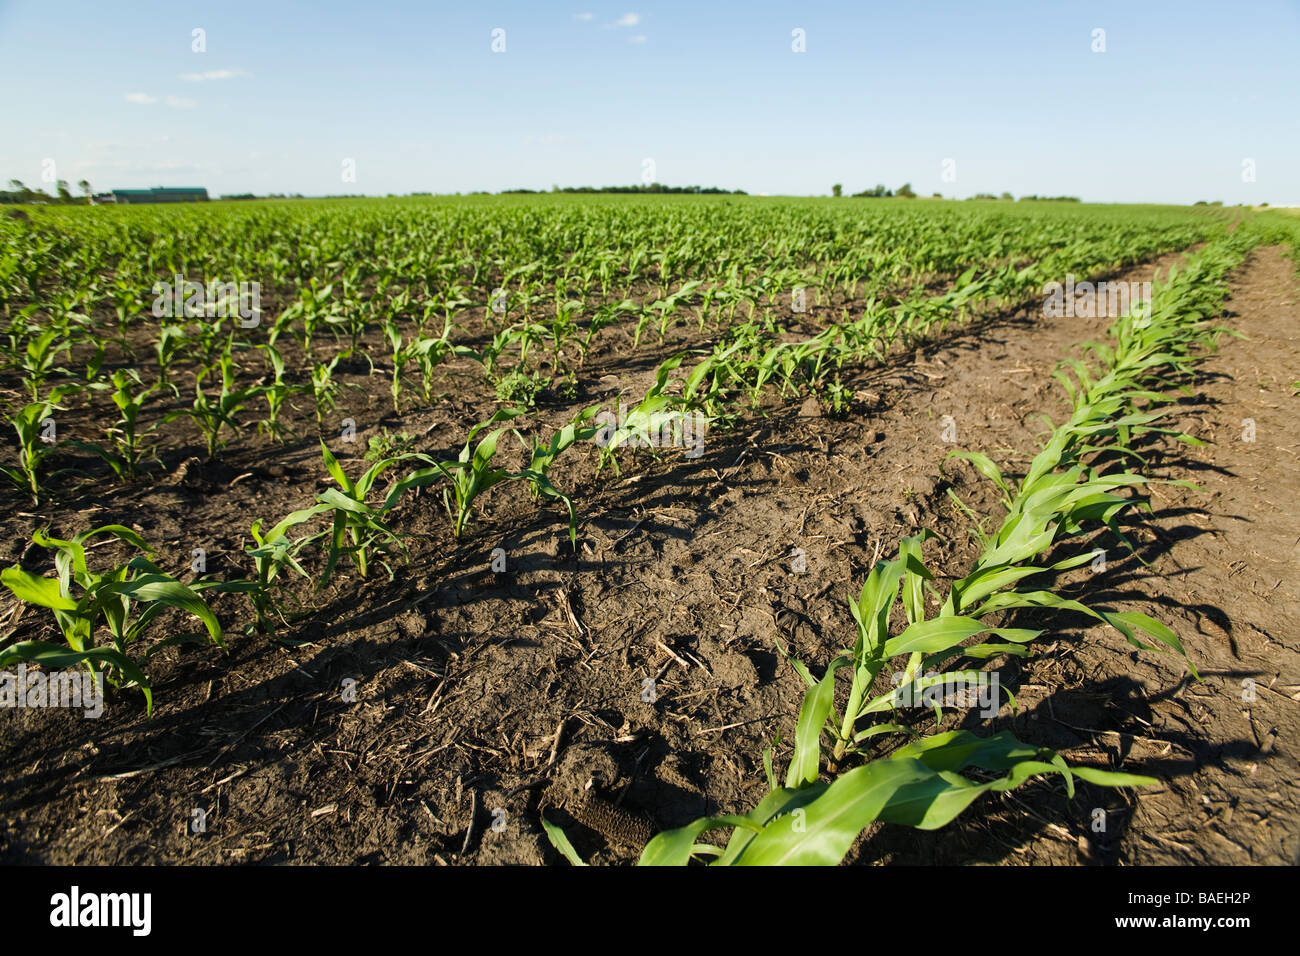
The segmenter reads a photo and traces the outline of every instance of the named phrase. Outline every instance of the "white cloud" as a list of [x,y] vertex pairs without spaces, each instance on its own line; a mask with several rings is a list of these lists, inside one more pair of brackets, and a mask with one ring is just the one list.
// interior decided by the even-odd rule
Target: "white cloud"
[[172,95],[168,95],[165,99],[165,105],[172,108],[181,109],[191,109],[197,106],[197,102],[191,99]]
[[156,103],[157,98],[148,94],[136,92],[138,93],[127,93],[124,98],[127,102],[146,105]]
[[626,13],[613,24],[619,27],[630,27],[638,25],[641,19],[639,14],[635,13]]
[[188,82],[199,82],[207,80],[221,80],[245,77],[252,75],[242,70],[219,69],[202,72],[178,74],[179,78]]
[[646,42],[647,38],[645,35],[637,35],[630,38],[630,42],[638,44]]
[[590,21],[594,18],[594,14],[588,12],[584,13],[574,14],[574,19],[581,21]]

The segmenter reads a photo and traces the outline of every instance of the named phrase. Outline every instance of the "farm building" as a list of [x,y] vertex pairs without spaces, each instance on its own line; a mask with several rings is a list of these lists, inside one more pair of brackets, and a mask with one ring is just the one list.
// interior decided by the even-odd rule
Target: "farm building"
[[113,201],[119,204],[161,203],[182,202],[205,202],[210,199],[205,188],[190,187],[168,188],[159,187],[151,189],[125,189],[112,191]]

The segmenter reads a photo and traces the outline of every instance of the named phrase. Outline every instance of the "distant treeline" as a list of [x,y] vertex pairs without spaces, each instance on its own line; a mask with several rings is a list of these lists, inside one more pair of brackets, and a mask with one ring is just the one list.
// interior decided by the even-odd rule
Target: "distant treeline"
[[0,191],[0,203],[7,204],[87,204],[91,193],[91,184],[86,180],[81,180],[78,184],[84,194],[79,197],[72,194],[67,181],[59,179],[56,183],[56,195],[49,195],[41,189],[31,189],[17,179],[10,179],[8,183],[9,189]]
[[1080,197],[1068,196],[1048,196],[1028,195],[1022,196],[1017,200],[1008,192],[1004,192],[999,197],[989,193],[979,193],[969,198],[973,200],[1016,201],[1072,202],[1081,202]]
[[[219,197],[224,201],[236,201],[259,200],[265,199],[270,200],[295,199],[301,199],[306,198],[301,194],[268,194],[265,196],[260,196],[250,193],[243,194],[224,194]],[[359,197],[336,197],[339,198],[361,198]],[[335,197],[323,197],[326,198],[337,198]]]
[[[905,183],[895,191],[879,183],[873,188],[851,194],[850,198],[918,198],[910,183]],[[1019,198],[1023,201],[1081,202],[1080,197],[1066,196],[1049,197],[1047,196],[1027,195]],[[1003,192],[1000,196],[989,193],[979,193],[969,198],[973,200],[1016,201],[1011,192]],[[835,184],[832,188],[832,195],[837,198],[844,196],[842,184]],[[932,198],[943,199],[942,195],[936,192],[932,194]]]
[[[917,194],[913,191],[910,183],[906,183],[897,190],[897,194],[882,184],[878,184],[874,188],[851,194],[850,198],[892,198],[896,196],[900,198],[916,198]],[[839,197],[842,193],[842,187],[837,184],[833,189],[833,195]]]
[[[685,186],[670,186],[658,183],[621,186],[607,186],[599,187],[587,186],[567,187],[553,186],[549,192],[573,194],[610,193],[632,194],[637,193],[660,194],[707,194],[730,195],[748,195],[744,190],[728,190],[717,187]],[[547,192],[546,190],[536,190],[524,188],[504,189],[500,194],[535,194]]]

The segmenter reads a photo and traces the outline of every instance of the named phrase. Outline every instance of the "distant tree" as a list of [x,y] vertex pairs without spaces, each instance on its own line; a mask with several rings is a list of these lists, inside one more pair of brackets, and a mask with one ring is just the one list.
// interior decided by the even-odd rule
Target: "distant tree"
[[941,193],[936,192],[932,194],[932,198],[938,199],[942,199],[943,197]]
[[1016,197],[1008,193],[1004,193],[997,198],[1004,200],[1008,202],[1014,202]]
[[71,202],[73,197],[69,188],[69,183],[65,180],[59,179],[56,184],[56,188],[58,197],[61,202]]
[[88,203],[91,201],[92,193],[92,189],[91,184],[88,180],[84,178],[78,182],[78,186],[83,193]]
[[913,190],[910,183],[906,183],[899,188],[896,194],[897,196],[905,198],[916,198],[916,194]]
[[837,183],[832,186],[832,193],[833,197],[838,198],[842,198],[842,184]]

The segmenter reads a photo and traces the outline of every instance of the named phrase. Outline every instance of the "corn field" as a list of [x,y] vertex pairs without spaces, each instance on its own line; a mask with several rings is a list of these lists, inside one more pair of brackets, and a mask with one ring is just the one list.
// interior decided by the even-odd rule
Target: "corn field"
[[[1157,761],[1025,726],[1042,670],[1072,656],[1082,633],[1096,661],[1143,661],[1193,697],[1217,681],[1180,619],[1106,577],[1108,561],[1135,581],[1171,545],[1157,519],[1202,489],[1179,456],[1215,442],[1188,417],[1205,381],[1201,366],[1238,333],[1228,306],[1235,277],[1261,249],[1300,249],[1300,224],[1281,215],[1191,207],[541,195],[238,203],[168,208],[56,207],[0,218],[0,392],[8,442],[0,454],[11,553],[0,576],[0,668],[85,675],[104,689],[105,722],[134,742],[103,773],[138,770],[164,727],[179,738],[155,815],[195,806],[253,827],[203,787],[282,775],[293,792],[313,794],[312,827],[383,812],[438,862],[820,865],[888,862],[902,834],[964,826],[968,835],[1030,817],[1112,855],[1094,821],[1131,818],[1147,793],[1169,785]],[[285,860],[304,823],[281,806],[250,859]],[[192,836],[163,842],[145,813],[124,832],[166,843],[165,859],[230,862]],[[1080,291],[1077,318],[1047,318],[1044,288],[1067,279]],[[1150,289],[1106,313],[1101,285],[1141,274]],[[54,753],[88,742],[58,713],[42,717]],[[1018,341],[1063,343],[1014,367],[996,364]],[[997,391],[946,387],[980,367],[997,368]],[[980,416],[944,402],[979,398]],[[325,783],[306,789],[299,765]]]

